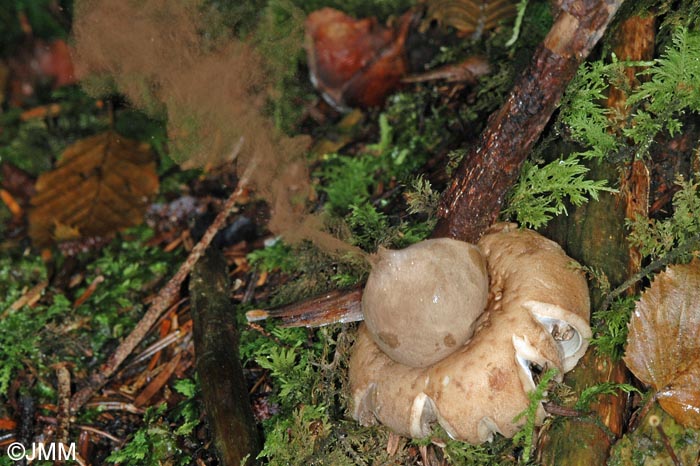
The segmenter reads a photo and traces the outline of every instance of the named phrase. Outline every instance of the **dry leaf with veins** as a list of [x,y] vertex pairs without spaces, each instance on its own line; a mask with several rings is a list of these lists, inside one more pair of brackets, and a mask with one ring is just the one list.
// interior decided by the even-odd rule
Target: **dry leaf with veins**
[[516,12],[515,2],[511,0],[428,0],[427,4],[428,10],[426,15],[428,19],[437,21],[444,25],[454,27],[462,36],[473,35],[480,36],[486,30],[492,29],[515,16]]
[[671,266],[657,276],[638,302],[629,325],[628,343],[624,360],[631,371],[639,380],[653,387],[660,405],[681,424],[700,429],[700,261],[694,260],[691,264]]
[[54,240],[70,239],[103,236],[122,228],[141,223],[146,208],[152,196],[157,192],[159,184],[153,154],[148,145],[124,138],[113,132],[106,132],[77,142],[66,149],[54,170],[41,175],[36,184],[36,193],[31,200],[32,207],[29,216],[29,234],[36,245],[43,246]]

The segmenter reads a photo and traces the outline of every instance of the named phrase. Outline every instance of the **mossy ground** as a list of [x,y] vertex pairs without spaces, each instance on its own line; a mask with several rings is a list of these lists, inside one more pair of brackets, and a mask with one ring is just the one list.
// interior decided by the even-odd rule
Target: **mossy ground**
[[[233,302],[242,329],[241,352],[265,444],[261,459],[268,464],[424,464],[424,454],[456,465],[528,463],[535,429],[533,425],[514,441],[502,439],[480,447],[452,441],[442,431],[425,441],[400,440],[389,454],[389,431],[380,427],[364,428],[349,419],[346,370],[355,327],[339,323],[322,329],[280,329],[273,322],[249,326],[242,317],[246,310],[295,302],[322,292],[361,284],[370,269],[363,257],[381,247],[404,247],[427,237],[432,229],[436,202],[465,147],[474,142],[491,111],[496,110],[551,23],[551,9],[545,1],[529,1],[518,40],[511,46],[505,46],[513,31],[507,26],[474,40],[455,40],[433,57],[432,66],[453,62],[478,51],[490,58],[495,72],[470,90],[429,83],[406,88],[390,97],[384,109],[367,111],[351,131],[338,127],[340,116],[319,125],[304,119],[303,110],[316,96],[306,77],[301,26],[305,13],[323,6],[335,6],[359,17],[398,15],[410,5],[405,0],[352,2],[276,0],[230,3],[211,0],[204,4],[218,20],[212,35],[234,33],[267,52],[276,88],[266,108],[278,128],[291,134],[305,130],[318,141],[350,134],[334,151],[309,154],[315,193],[306,206],[321,218],[325,231],[361,250],[361,254],[326,252],[308,241],[288,245],[281,239],[264,247],[266,209],[253,201],[241,210],[255,220],[256,234],[246,244],[225,249],[234,277]],[[193,224],[160,220],[122,233],[102,249],[71,256],[56,248],[40,257],[5,204],[0,204],[2,258],[0,262],[0,418],[18,419],[26,396],[35,400],[42,421],[32,427],[39,432],[55,414],[57,395],[53,363],[69,361],[76,386],[84,383],[134,325],[151,297],[183,259]],[[547,129],[510,196],[502,217],[539,228],[574,204],[592,201],[600,191],[617,188],[586,178],[586,165],[604,157],[619,160],[627,153],[652,162],[660,141],[689,132],[700,108],[698,86],[700,56],[698,2],[684,1],[673,11],[669,2],[655,1],[653,10],[659,14],[659,60],[647,64],[646,81],[630,99],[630,124],[624,129],[613,126],[601,101],[623,65],[610,57],[605,43],[572,83],[554,123]],[[49,169],[61,150],[74,141],[113,126],[123,135],[151,143],[158,154],[162,204],[192,195],[204,209],[218,206],[230,187],[221,172],[181,171],[168,156],[167,121],[146,116],[115,95],[98,102],[75,86],[56,90],[44,85],[27,105],[59,103],[62,111],[56,117],[22,120],[22,109],[3,107],[0,160],[33,176]],[[90,461],[126,464],[191,464],[215,461],[198,396],[196,378],[190,364],[157,394],[145,413],[82,411],[76,419],[117,436],[119,443],[104,437],[94,439]],[[689,250],[677,260],[689,260],[697,249],[699,192],[697,179],[686,175],[675,197],[651,222],[643,218],[631,224],[633,244],[651,258],[663,257],[681,246]],[[67,16],[58,19],[47,2],[18,2],[3,14],[12,26],[0,35],[0,55],[6,56],[23,39],[16,18],[23,10],[38,37],[67,37]],[[634,297],[594,315],[596,349],[619,358],[626,342],[624,333]],[[614,464],[652,464],[639,456],[665,455],[645,427],[620,441],[613,451]],[[585,411],[592,398],[628,387],[601,386],[579,395],[558,385],[551,394],[561,405]],[[127,389],[152,368],[147,361],[133,361],[110,386],[114,390]],[[668,426],[680,456],[698,446],[697,432]],[[562,139],[578,149],[565,157],[551,153],[553,139]],[[15,303],[43,282],[47,282],[37,301],[13,308]],[[98,275],[105,281],[80,306],[73,305]],[[181,326],[189,320],[185,303],[169,319]],[[610,293],[602,275],[593,286]],[[177,345],[188,355],[192,345],[185,339]],[[141,350],[162,337],[153,333]],[[171,358],[173,349],[161,352],[159,358]]]

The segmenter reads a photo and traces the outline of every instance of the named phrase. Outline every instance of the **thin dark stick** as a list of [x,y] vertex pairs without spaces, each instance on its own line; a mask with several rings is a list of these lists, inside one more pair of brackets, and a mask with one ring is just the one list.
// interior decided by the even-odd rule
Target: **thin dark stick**
[[59,443],[67,444],[71,419],[70,413],[71,381],[71,376],[66,363],[59,363],[54,366],[56,371],[58,399],[57,408],[57,421],[56,438]]

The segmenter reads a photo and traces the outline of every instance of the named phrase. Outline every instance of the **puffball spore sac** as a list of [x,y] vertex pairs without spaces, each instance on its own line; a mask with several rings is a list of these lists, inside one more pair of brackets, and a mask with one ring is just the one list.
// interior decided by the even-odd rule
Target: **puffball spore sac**
[[[473,334],[446,357],[423,367],[415,367],[398,361],[396,356],[385,353],[372,334],[369,323],[361,324],[349,364],[349,376],[352,400],[351,415],[363,425],[384,424],[398,434],[418,438],[429,436],[436,421],[452,438],[476,444],[491,440],[496,433],[511,438],[522,426],[524,419],[513,421],[529,404],[528,392],[535,390],[538,373],[555,367],[558,371],[557,380],[561,380],[563,373],[573,368],[586,351],[591,333],[589,322],[590,304],[587,283],[583,274],[557,244],[531,230],[519,229],[512,223],[495,224],[477,245],[486,260],[489,282],[488,298],[485,311],[475,318],[467,310],[465,320],[474,323]],[[393,302],[392,293],[405,294],[415,281],[441,280],[445,278],[443,267],[454,267],[459,255],[447,252],[450,260],[424,263],[398,275],[389,268],[386,284],[381,287],[387,302]],[[429,350],[432,346],[419,343],[426,334],[429,342],[435,337],[429,329],[421,328],[412,346]],[[536,413],[536,422],[541,424],[546,414],[540,404]],[[416,245],[412,247],[426,258],[435,256]],[[404,277],[411,270],[421,272],[421,278]],[[431,241],[422,246],[430,250],[438,244]],[[418,305],[409,312],[421,315]],[[414,295],[400,301],[417,301]],[[371,298],[381,304],[380,294]],[[403,330],[394,328],[393,333],[402,334]],[[462,288],[461,279],[453,287]],[[369,312],[381,313],[381,307]]]
[[374,258],[374,265],[363,294],[362,305],[366,325],[374,341],[384,353],[395,361],[413,367],[425,367],[433,364],[457,350],[472,336],[476,320],[485,309],[488,293],[488,276],[485,259],[477,247],[471,244],[451,239],[444,238],[423,241],[402,250],[388,250],[382,248]]

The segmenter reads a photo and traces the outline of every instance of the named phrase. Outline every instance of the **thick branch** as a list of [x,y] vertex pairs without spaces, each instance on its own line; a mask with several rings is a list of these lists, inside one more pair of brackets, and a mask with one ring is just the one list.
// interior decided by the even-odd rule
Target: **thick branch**
[[506,193],[518,178],[523,163],[559,103],[565,89],[580,65],[600,38],[623,0],[565,1],[555,23],[543,42],[538,48],[529,67],[524,71],[500,110],[492,115],[479,141],[467,155],[458,170],[452,183],[443,195],[438,213],[439,220],[434,235],[450,237],[475,243],[487,228],[497,219]]
[[226,264],[220,253],[216,254],[211,250],[195,265],[190,281],[190,296],[192,301],[193,329],[196,359],[196,368],[202,382],[202,397],[221,463],[226,466],[238,466],[242,464],[252,464],[261,447],[248,394],[247,386],[239,355],[239,334],[234,313],[230,312],[229,287]]

